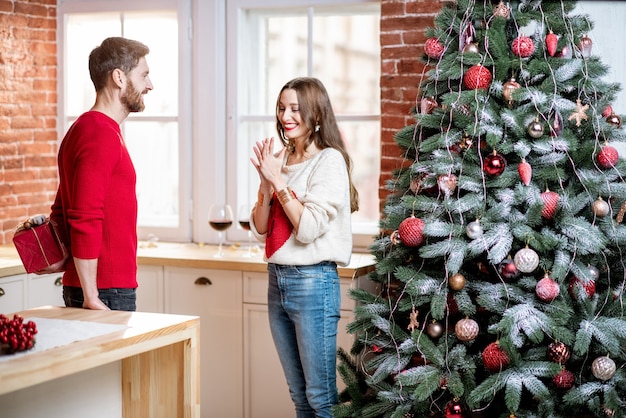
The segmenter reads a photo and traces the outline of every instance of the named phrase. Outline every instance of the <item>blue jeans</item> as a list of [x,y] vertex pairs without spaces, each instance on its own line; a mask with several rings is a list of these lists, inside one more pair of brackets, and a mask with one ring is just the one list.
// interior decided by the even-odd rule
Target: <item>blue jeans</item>
[[338,396],[336,382],[337,330],[340,313],[340,287],[336,264],[332,262],[323,262],[312,266],[291,266],[268,264],[269,281],[268,296],[268,307],[271,332],[289,388],[291,398],[295,406],[296,418],[331,418],[331,407],[337,403]]
[[[132,288],[111,288],[109,289],[99,289],[99,297],[102,302],[112,310],[132,311],[136,311],[136,289]],[[70,286],[63,286],[63,296],[66,307],[75,307],[82,308],[84,300],[82,288]]]

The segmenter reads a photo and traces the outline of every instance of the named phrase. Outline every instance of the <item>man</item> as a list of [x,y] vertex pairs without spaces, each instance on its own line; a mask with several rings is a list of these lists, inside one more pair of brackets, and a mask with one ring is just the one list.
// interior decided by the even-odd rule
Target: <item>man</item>
[[50,218],[60,226],[62,236],[71,254],[65,263],[61,262],[37,273],[43,274],[64,269],[63,282],[63,295],[66,306],[106,310],[110,309],[135,311],[136,307],[137,236],[136,227],[137,219],[136,174],[119,126],[131,112],[141,112],[144,108],[143,95],[153,89],[145,56],[149,53],[149,48],[142,43],[120,37],[112,37],[104,40],[89,56],[89,72],[96,91],[95,105],[75,121],[66,134],[60,146],[58,157],[59,185]]

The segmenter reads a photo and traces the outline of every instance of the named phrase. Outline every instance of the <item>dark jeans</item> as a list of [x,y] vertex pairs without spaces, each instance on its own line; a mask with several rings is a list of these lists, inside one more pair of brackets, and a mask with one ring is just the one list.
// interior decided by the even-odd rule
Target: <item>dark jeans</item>
[[[108,289],[99,289],[99,297],[102,302],[112,310],[132,311],[136,311],[136,289],[124,288],[112,288]],[[82,288],[78,287],[64,286],[63,289],[63,296],[66,307],[75,307],[82,308],[84,300]]]

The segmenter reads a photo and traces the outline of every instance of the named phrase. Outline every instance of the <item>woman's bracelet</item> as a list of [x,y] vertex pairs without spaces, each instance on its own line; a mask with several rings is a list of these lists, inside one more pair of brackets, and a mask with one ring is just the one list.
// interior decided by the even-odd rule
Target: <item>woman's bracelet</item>
[[259,190],[257,198],[258,206],[270,206],[270,199],[266,199],[265,195],[261,192]]
[[281,205],[283,206],[294,198],[294,196],[293,191],[288,187],[286,187],[277,192],[278,199]]

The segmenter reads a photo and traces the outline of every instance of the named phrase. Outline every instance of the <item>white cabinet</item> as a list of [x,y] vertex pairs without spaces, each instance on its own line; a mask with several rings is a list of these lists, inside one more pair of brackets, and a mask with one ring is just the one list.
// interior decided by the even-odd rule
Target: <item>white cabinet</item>
[[164,271],[165,313],[195,315],[200,317],[201,411],[202,418],[243,417],[242,324],[242,273],[238,271],[171,267],[165,266]]
[[26,282],[27,274],[19,274],[17,275],[9,276],[0,278],[0,313],[7,314],[23,310],[25,306],[26,290]]
[[27,277],[27,285],[28,283],[26,308],[28,309],[47,305],[60,306],[65,306],[63,298],[62,283],[62,277],[63,273],[54,273],[52,274],[41,275],[29,274]]
[[[243,361],[244,379],[244,418],[292,418],[295,413],[281,365],[272,340],[267,310],[267,274],[261,273],[243,272],[243,337],[244,357]],[[345,331],[347,324],[353,320],[353,311],[354,301],[347,296],[348,289],[357,281],[341,278],[341,315],[338,327],[337,345],[349,352],[353,342],[353,336]],[[340,392],[345,386],[339,376],[337,381]]]
[[140,312],[147,312],[160,313],[164,312],[164,302],[163,289],[164,285],[163,278],[163,266],[145,265],[139,265],[137,275],[138,286],[137,291],[136,310]]

